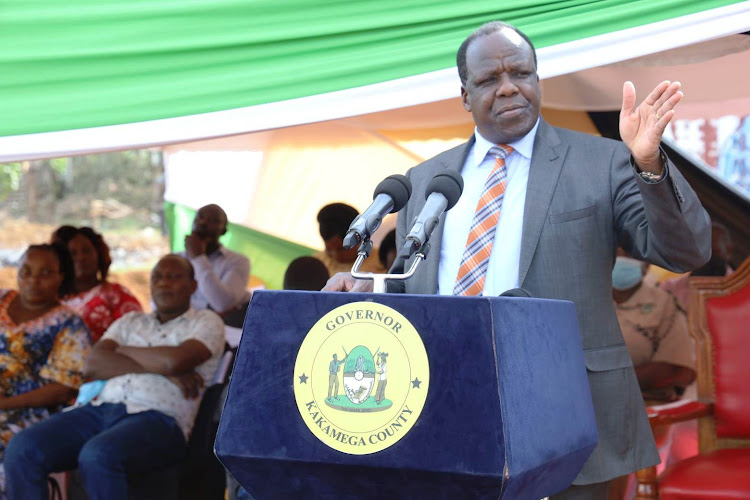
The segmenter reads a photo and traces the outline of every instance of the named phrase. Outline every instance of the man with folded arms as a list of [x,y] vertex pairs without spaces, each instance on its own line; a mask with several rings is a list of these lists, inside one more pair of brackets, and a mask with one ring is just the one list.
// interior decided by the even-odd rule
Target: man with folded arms
[[91,402],[75,409],[55,415],[41,425],[36,425],[17,435],[11,442],[5,457],[9,499],[48,498],[47,475],[52,472],[78,468],[89,499],[128,499],[127,474],[152,471],[179,461],[186,453],[186,445],[198,408],[203,387],[215,371],[224,345],[224,326],[219,316],[208,310],[197,311],[190,308],[190,299],[197,285],[191,263],[183,257],[173,254],[162,257],[151,273],[151,293],[157,309],[154,313],[132,312],[113,323],[92,351],[85,368],[86,377],[105,381],[101,390]]

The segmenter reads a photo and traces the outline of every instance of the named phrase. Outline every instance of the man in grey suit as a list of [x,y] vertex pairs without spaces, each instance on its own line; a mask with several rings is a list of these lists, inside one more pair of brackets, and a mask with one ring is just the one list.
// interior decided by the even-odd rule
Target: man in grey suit
[[[434,175],[445,168],[461,172],[466,185],[460,201],[441,221],[431,237],[432,251],[415,276],[388,291],[427,294],[452,294],[478,203],[495,160],[489,153],[497,143],[513,147],[506,160],[507,180],[493,245],[484,270],[483,295],[497,295],[510,288],[522,287],[536,297],[570,300],[575,303],[599,433],[599,444],[570,488],[552,498],[557,499],[606,499],[609,480],[659,462],[630,358],[619,328],[611,296],[611,272],[618,245],[635,257],[681,273],[703,265],[710,256],[710,220],[691,188],[660,149],[660,139],[682,95],[679,83],[663,82],[637,107],[633,84],[624,84],[620,128],[623,143],[549,126],[540,116],[541,93],[533,45],[525,35],[508,24],[497,22],[484,25],[464,41],[457,56],[464,108],[472,114],[477,128],[469,142],[422,163],[408,172],[415,195],[398,217],[397,242],[402,242],[425,202],[421,195]],[[348,274],[338,274],[329,280],[326,290],[366,291],[372,282],[355,280]],[[393,272],[409,268],[411,261],[396,260]]]

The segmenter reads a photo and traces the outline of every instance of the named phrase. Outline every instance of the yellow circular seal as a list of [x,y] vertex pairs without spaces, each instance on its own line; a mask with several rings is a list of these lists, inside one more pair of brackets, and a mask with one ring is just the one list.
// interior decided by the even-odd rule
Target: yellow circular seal
[[424,406],[429,386],[429,365],[424,345],[417,331],[405,317],[395,310],[384,305],[371,302],[357,302],[341,306],[329,312],[315,324],[304,339],[297,356],[294,369],[294,393],[298,409],[305,424],[316,437],[330,447],[345,453],[359,455],[374,453],[390,447],[406,435],[416,422]]

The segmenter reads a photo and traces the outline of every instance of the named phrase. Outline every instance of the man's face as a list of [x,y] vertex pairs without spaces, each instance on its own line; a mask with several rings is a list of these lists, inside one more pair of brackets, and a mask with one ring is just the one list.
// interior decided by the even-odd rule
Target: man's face
[[198,210],[192,225],[193,233],[197,234],[203,238],[210,239],[217,239],[226,232],[227,221],[224,213],[222,209],[216,205],[207,205]]
[[492,34],[480,37],[472,42],[467,51],[467,80],[461,90],[464,108],[472,113],[474,121],[483,137],[497,144],[509,143],[524,136],[533,128],[539,116],[541,103],[541,90],[531,48],[522,37],[512,30],[506,28]]
[[340,263],[353,263],[356,259],[358,250],[356,246],[355,246],[348,250],[343,247],[343,239],[338,234],[324,241],[326,255]]
[[164,313],[172,313],[187,310],[190,305],[190,298],[197,286],[196,280],[191,279],[187,261],[178,256],[166,256],[159,261],[152,271],[150,281],[151,294],[158,311]]

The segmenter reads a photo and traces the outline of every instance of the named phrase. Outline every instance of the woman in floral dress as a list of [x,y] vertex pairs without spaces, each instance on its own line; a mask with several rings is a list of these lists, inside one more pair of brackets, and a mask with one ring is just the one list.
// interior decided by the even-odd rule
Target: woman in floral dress
[[82,317],[89,328],[93,342],[97,342],[112,322],[128,312],[142,310],[140,303],[125,286],[107,281],[108,270],[111,264],[110,250],[100,234],[88,227],[61,226],[53,233],[52,240],[66,246],[72,257],[75,269],[75,278],[72,292],[63,297],[63,303],[72,309]]
[[[77,388],[81,385],[83,364],[90,348],[89,331],[80,317],[60,302],[58,297],[70,289],[73,279],[73,265],[66,248],[56,245],[31,245],[22,258],[17,277],[18,290],[0,290],[0,463],[7,444],[13,436],[25,428],[48,417],[51,412],[59,409],[74,396]],[[5,483],[4,469],[0,466],[0,498],[4,497]]]

